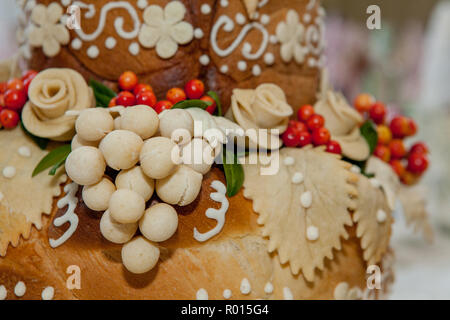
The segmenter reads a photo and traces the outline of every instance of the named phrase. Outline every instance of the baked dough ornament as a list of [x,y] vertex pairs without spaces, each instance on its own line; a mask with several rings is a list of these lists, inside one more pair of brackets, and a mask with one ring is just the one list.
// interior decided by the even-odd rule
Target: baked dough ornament
[[[63,170],[59,170],[55,176],[51,176],[46,174],[40,174],[32,178],[31,172],[35,166],[48,152],[42,150],[25,134],[21,128],[16,128],[13,130],[4,130],[0,136],[0,167],[3,171],[0,177],[0,256],[5,256],[9,242],[15,247],[18,243],[20,236],[23,236],[26,240],[29,236],[33,224],[39,231],[42,227],[41,214],[51,214],[53,204],[53,198],[61,194],[60,184],[66,181],[67,178]],[[8,179],[5,175],[5,168],[14,168],[15,174]],[[28,151],[19,153],[19,149]]]
[[369,158],[369,159],[366,165],[366,171],[371,174],[375,175],[375,179],[379,182],[384,192],[389,206],[391,210],[394,210],[396,205],[397,197],[401,187],[400,181],[397,175],[392,169],[391,166],[380,159],[373,156]]
[[[263,235],[269,238],[268,251],[272,252],[277,250],[282,264],[289,263],[291,272],[296,275],[301,271],[308,282],[314,280],[316,268],[324,270],[324,258],[333,259],[333,249],[341,250],[341,238],[348,239],[346,227],[353,225],[349,210],[354,210],[357,206],[356,198],[358,194],[355,185],[359,177],[349,171],[351,165],[340,160],[338,156],[325,152],[323,148],[306,147],[302,149],[285,148],[279,151],[279,172],[274,175],[261,175],[262,165],[244,165],[245,178],[244,185],[244,197],[253,200],[253,210],[259,214],[258,223],[262,225]],[[285,165],[285,159],[294,160],[292,165]]]
[[364,176],[360,176],[357,186],[359,196],[357,200],[358,204],[353,216],[353,220],[356,225],[356,234],[361,240],[361,246],[363,250],[363,256],[369,265],[374,265],[379,263],[388,249],[391,232],[391,227],[393,220],[390,209],[383,191],[379,188],[373,186],[369,179]]
[[258,0],[242,0],[244,4],[247,14],[249,19],[252,19],[254,16],[258,8]]

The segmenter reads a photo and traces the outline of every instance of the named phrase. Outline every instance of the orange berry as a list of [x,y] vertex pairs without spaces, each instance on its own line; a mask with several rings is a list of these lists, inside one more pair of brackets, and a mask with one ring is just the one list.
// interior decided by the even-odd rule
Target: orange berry
[[407,153],[407,151],[402,140],[398,139],[393,139],[389,144],[389,148],[391,153],[391,157],[394,159],[401,159],[405,157]]
[[420,177],[420,176],[415,174],[408,171],[405,171],[405,172],[401,178],[400,178],[402,183],[406,185],[413,185],[417,183]]
[[371,111],[370,110],[370,109],[375,102],[375,98],[372,95],[365,93],[361,94],[360,94],[355,98],[354,103],[354,105],[357,110],[362,113]]
[[408,124],[408,126],[406,131],[406,135],[409,137],[409,136],[413,136],[417,133],[418,129],[417,123],[412,119],[410,117],[408,120],[407,118]]
[[392,168],[397,175],[398,177],[402,177],[405,173],[406,170],[404,165],[403,165],[402,161],[401,161],[397,159],[394,159],[390,161],[390,164]]
[[153,88],[150,85],[146,84],[137,84],[133,91],[133,92],[136,96],[142,91],[148,91],[153,92]]
[[407,134],[409,130],[409,124],[408,119],[402,116],[397,116],[392,119],[392,120],[390,124],[390,128],[394,138],[404,138]]
[[391,158],[391,153],[390,149],[386,146],[382,145],[377,145],[377,146],[374,151],[374,155],[379,158],[385,162],[389,162]]
[[181,101],[183,101],[187,99],[186,94],[183,89],[179,88],[173,88],[168,91],[166,96],[167,100],[171,102],[173,104],[175,104]]
[[7,90],[16,90],[20,91],[24,89],[24,85],[22,80],[16,78],[9,80],[7,83]]
[[117,97],[115,97],[111,99],[109,103],[108,107],[113,107],[117,105],[117,101],[116,103]]
[[130,71],[125,71],[119,78],[119,86],[122,90],[129,91],[133,91],[133,90],[136,86],[138,83],[138,78],[136,74],[134,72]]
[[378,143],[381,144],[386,145],[390,143],[392,139],[392,133],[390,129],[385,125],[379,125],[378,127],[377,125],[378,139]]

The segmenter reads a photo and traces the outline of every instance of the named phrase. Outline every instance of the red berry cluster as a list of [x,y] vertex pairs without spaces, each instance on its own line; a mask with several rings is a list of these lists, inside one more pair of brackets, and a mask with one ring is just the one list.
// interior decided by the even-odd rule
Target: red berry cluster
[[213,103],[205,110],[212,114],[216,111],[216,103],[211,97],[204,95],[205,91],[205,86],[203,82],[197,79],[191,80],[186,84],[184,90],[180,88],[171,88],[166,94],[165,100],[158,100],[151,86],[147,84],[139,83],[137,75],[133,72],[127,71],[120,76],[118,82],[121,90],[117,96],[110,101],[109,108],[118,105],[127,107],[137,105],[146,105],[152,107],[158,113],[173,107],[176,103],[190,99],[198,99]]
[[429,153],[427,145],[421,142],[414,144],[408,151],[405,146],[404,139],[415,135],[419,128],[413,119],[402,116],[395,116],[390,122],[386,121],[387,110],[384,104],[376,101],[370,94],[359,94],[354,101],[355,108],[364,115],[366,115],[377,124],[378,140],[378,144],[374,152],[375,156],[390,164],[403,183],[409,185],[415,184],[423,173],[427,170],[429,163],[427,155]]
[[297,116],[298,120],[290,120],[288,127],[282,136],[283,143],[288,147],[303,147],[310,144],[317,146],[325,145],[327,146],[326,151],[331,153],[340,154],[342,153],[341,147],[338,142],[331,140],[330,132],[324,127],[325,123],[325,119],[321,115],[315,114],[314,108],[310,105],[303,105],[298,111]]
[[16,127],[20,120],[20,114],[24,106],[28,99],[28,89],[31,82],[37,74],[37,71],[30,70],[23,74],[22,78],[15,78],[6,82],[0,83],[0,128],[3,127],[7,129],[11,129]]

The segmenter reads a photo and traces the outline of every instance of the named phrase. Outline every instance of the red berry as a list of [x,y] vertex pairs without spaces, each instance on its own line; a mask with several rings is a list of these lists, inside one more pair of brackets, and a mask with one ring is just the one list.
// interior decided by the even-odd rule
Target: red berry
[[342,150],[340,144],[336,141],[330,140],[327,145],[326,151],[330,153],[339,154],[339,155],[342,154]]
[[0,123],[7,129],[11,129],[16,127],[19,121],[19,116],[17,112],[13,110],[3,109],[0,113]]
[[387,112],[386,108],[384,104],[380,102],[376,102],[376,103],[372,105],[369,112],[370,116],[370,117],[376,124],[380,124],[384,123],[384,122]]
[[183,89],[179,88],[173,88],[168,91],[166,96],[167,100],[175,104],[181,101],[183,101],[187,99],[186,94]]
[[126,91],[123,91],[119,93],[116,100],[117,105],[127,107],[136,105],[136,99],[134,95],[130,92]]
[[303,147],[311,144],[312,142],[312,138],[311,134],[307,131],[303,131],[298,133],[300,141],[299,146],[299,147]]
[[314,113],[314,108],[310,105],[304,105],[298,110],[297,115],[298,120],[304,122],[308,121],[308,120],[315,112]]
[[419,179],[419,175],[413,173],[409,171],[405,171],[405,172],[401,178],[401,182],[407,185],[412,185],[416,184]]
[[122,90],[131,91],[135,88],[138,83],[138,78],[136,74],[134,72],[130,71],[125,71],[119,78],[119,86]]
[[325,121],[325,119],[320,115],[314,114],[307,120],[307,124],[308,128],[312,131],[316,129],[318,129],[324,127]]
[[325,145],[328,144],[331,138],[330,131],[329,133],[328,129],[321,127],[323,128],[314,129],[312,133],[312,140],[315,146]]
[[150,85],[146,84],[137,84],[133,91],[133,92],[136,96],[142,91],[149,91],[153,92],[153,88]]
[[155,106],[154,105],[154,110],[159,114],[165,110],[171,109],[173,105],[170,101],[165,100],[157,102]]
[[25,72],[24,72],[21,79],[23,82],[26,79],[31,78],[29,77],[34,78],[38,73],[38,72],[34,70],[29,70]]
[[300,145],[300,134],[292,128],[287,128],[287,130],[283,133],[282,138],[284,145],[288,147],[294,148]]
[[417,123],[412,119],[407,119],[408,123],[408,125],[406,133],[407,136],[413,136],[417,133],[418,129]]
[[398,177],[402,177],[405,173],[406,170],[404,165],[403,165],[402,161],[401,161],[397,159],[394,159],[389,162],[392,168],[397,175]]
[[206,108],[206,111],[213,115],[216,110],[217,106],[215,101],[212,97],[208,96],[203,96],[200,100],[211,103],[211,105]]
[[156,105],[157,101],[157,99],[155,95],[152,91],[141,91],[141,92],[137,94],[136,98],[137,104],[142,105],[146,105],[148,106],[153,107]]
[[429,163],[427,156],[425,154],[415,153],[413,155],[412,153],[408,159],[408,164],[407,168],[410,172],[418,174],[422,174],[423,173],[427,170]]
[[[0,92],[0,108],[5,106],[5,103],[4,94],[1,94]],[[1,112],[1,108],[0,110]]]
[[400,139],[405,137],[408,131],[409,124],[407,119],[405,117],[401,116],[397,116],[392,119],[392,120],[390,124],[390,128],[392,133],[395,138],[400,138]]
[[302,122],[294,120],[290,120],[288,126],[292,128],[298,132],[303,132],[308,131],[308,129],[307,125]]
[[111,99],[108,105],[108,107],[115,107],[117,104],[117,97],[115,97]]
[[415,143],[411,148],[409,153],[412,154],[414,153],[427,154],[429,153],[429,149],[427,145],[426,144],[422,142],[417,142],[419,143]]
[[24,89],[24,85],[22,80],[15,78],[16,79],[12,79],[7,82],[7,90],[16,90],[20,91]]
[[366,93],[364,93],[357,96],[354,101],[354,105],[357,110],[362,113],[371,111],[370,110],[370,109],[375,102],[375,98],[371,95]]
[[403,141],[399,139],[393,139],[389,144],[389,148],[391,152],[391,157],[394,159],[401,159],[406,156],[407,153]]
[[377,146],[374,151],[374,155],[379,158],[385,162],[389,162],[391,158],[391,153],[390,149],[386,146],[382,145],[377,145]]
[[8,90],[5,94],[4,98],[5,100],[5,107],[16,111],[20,111],[23,107],[27,100],[27,96],[23,90],[16,90],[12,89],[14,90]]
[[6,82],[0,82],[0,94],[1,94],[5,93],[7,89],[7,85]]
[[185,94],[186,92],[188,98],[191,99],[199,99],[203,96],[205,88],[203,82],[197,79],[193,79],[195,80],[190,80],[185,86]]

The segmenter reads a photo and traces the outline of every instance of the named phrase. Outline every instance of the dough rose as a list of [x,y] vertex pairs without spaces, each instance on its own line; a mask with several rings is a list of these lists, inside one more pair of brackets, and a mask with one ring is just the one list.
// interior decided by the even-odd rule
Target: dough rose
[[[287,102],[285,94],[281,88],[273,84],[262,84],[254,90],[250,89],[237,89],[233,90],[233,95],[231,99],[231,107],[226,117],[231,118],[245,130],[253,129],[257,130],[262,129],[268,129],[267,137],[258,131],[254,134],[247,134],[251,147],[257,146],[267,149],[278,149],[282,143],[279,137],[287,128],[289,117],[293,114],[293,110]],[[271,130],[279,130],[275,133]]]
[[82,76],[77,72],[71,69],[59,69],[53,68],[41,72],[31,82],[28,93],[29,95],[29,101],[25,106],[22,113],[23,123],[28,131],[37,136],[51,139],[57,141],[68,141],[72,139],[75,134],[75,123],[76,117],[70,115],[65,115],[65,111],[74,110],[79,111],[96,106],[92,90],[87,84]]

